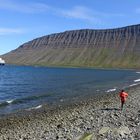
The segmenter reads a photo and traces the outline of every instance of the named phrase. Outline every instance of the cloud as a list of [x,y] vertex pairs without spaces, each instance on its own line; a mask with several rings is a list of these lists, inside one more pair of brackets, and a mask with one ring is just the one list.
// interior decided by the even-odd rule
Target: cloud
[[3,9],[13,11],[24,13],[39,13],[48,11],[49,7],[47,4],[41,3],[30,3],[32,2],[24,3],[20,3],[10,0],[0,0],[0,9]]
[[101,24],[102,20],[101,22],[101,18],[100,18],[95,14],[93,10],[87,7],[83,6],[75,6],[69,9],[56,9],[58,8],[52,9],[53,13],[54,13],[58,16],[63,17],[68,19],[72,19],[81,20],[89,23],[96,24]]
[[21,29],[13,28],[0,28],[0,35],[4,35],[17,34],[21,34],[25,32]]
[[59,13],[63,16],[67,18],[83,19],[86,20],[93,20],[94,18],[92,14],[92,12],[89,8],[81,6],[76,6],[71,9],[69,10],[58,10]]
[[58,16],[62,16],[66,18],[77,19],[84,20],[91,23],[98,24],[102,24],[104,19],[115,17],[123,17],[126,15],[119,13],[108,13],[100,11],[99,11],[92,9],[89,8],[84,6],[76,6],[74,7],[70,8],[72,9],[56,9],[54,10]]
[[79,5],[72,7],[68,9],[54,7],[45,3],[38,2],[38,3],[31,1],[26,2],[26,4],[24,0],[24,3],[19,3],[19,1],[17,0],[0,0],[0,9],[1,9],[18,12],[23,13],[32,14],[45,13],[45,14],[47,13],[54,16],[54,15],[58,17],[63,17],[69,19],[73,19],[82,20],[89,23],[96,24],[102,24],[105,19],[115,17],[121,17],[125,15],[118,13],[108,13],[91,9],[87,7]]

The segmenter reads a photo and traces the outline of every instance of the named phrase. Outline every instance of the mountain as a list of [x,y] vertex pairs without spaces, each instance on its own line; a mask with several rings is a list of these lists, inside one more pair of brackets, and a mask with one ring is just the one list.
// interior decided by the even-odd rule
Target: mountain
[[91,29],[87,29],[67,31],[60,33],[52,34],[37,38],[31,41],[27,42],[20,46],[16,49],[8,53],[3,55],[2,57],[7,63],[14,64],[34,65],[55,66],[67,66],[90,67],[98,67],[129,68],[140,68],[140,24],[138,25],[134,25],[120,28],[112,29],[95,30]]

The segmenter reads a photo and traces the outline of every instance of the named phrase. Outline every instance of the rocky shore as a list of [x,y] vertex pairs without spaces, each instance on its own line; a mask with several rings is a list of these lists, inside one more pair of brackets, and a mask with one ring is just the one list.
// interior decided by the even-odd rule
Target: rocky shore
[[22,113],[13,114],[6,117],[4,116],[0,118],[0,140],[139,140],[140,138],[140,107],[139,109],[140,103],[140,86],[136,86],[126,90],[129,94],[127,101],[123,110],[120,110],[120,103],[119,98],[117,93],[111,93],[102,97],[98,97],[84,101],[80,102],[80,103],[67,106],[60,106],[54,109],[54,108],[48,110],[46,105],[41,109],[29,111]]

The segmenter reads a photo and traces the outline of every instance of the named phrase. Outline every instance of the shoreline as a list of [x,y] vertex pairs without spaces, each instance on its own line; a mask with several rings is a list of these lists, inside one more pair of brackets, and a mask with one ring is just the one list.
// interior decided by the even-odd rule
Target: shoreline
[[[49,104],[45,103],[30,107],[31,108],[20,109],[16,111],[10,113],[0,114],[0,119],[5,117],[12,116],[17,116],[22,114],[23,116],[26,115],[30,114],[31,113],[32,115],[32,112],[39,112],[37,111],[41,112],[43,110],[48,111],[52,110],[56,110],[60,108],[63,109],[61,108],[65,108],[69,107],[67,108],[74,106],[91,103],[92,101],[97,102],[101,100],[107,100],[105,99],[109,97],[108,96],[112,98],[115,98],[113,97],[117,95],[116,94],[122,89],[120,88],[111,88],[107,90],[100,90],[92,95],[91,94],[87,96],[82,96],[81,98],[79,97],[72,98],[72,102],[70,99],[59,99],[61,100],[56,102],[58,103],[51,103]],[[133,84],[123,88],[125,90],[129,90],[134,89],[138,87],[140,87],[140,83],[138,82]]]
[[27,66],[32,67],[37,67],[52,68],[64,68],[69,69],[67,68],[80,69],[93,69],[97,70],[95,69],[108,70],[129,70],[140,71],[140,68],[129,68],[121,67],[123,68],[119,67],[121,68],[115,67],[98,67],[94,66],[96,67],[92,66],[76,66],[68,65],[64,66],[58,65],[40,65],[36,64],[38,65],[34,64],[30,65],[31,64],[27,65],[29,64],[7,64],[5,65],[14,66],[25,66],[29,67]]
[[[111,125],[113,128],[116,123],[115,133],[120,133],[117,130],[118,129],[123,126],[127,127],[126,129],[129,129],[129,133],[135,130],[131,129],[136,127],[129,128],[127,123],[129,122],[124,121],[120,122],[121,119],[128,119],[127,114],[130,106],[132,108],[131,100],[132,100],[134,105],[132,109],[130,111],[132,114],[128,115],[130,119],[138,114],[134,114],[132,113],[138,111],[138,106],[135,106],[135,104],[139,104],[138,102],[140,97],[140,86],[139,85],[127,88],[126,90],[129,94],[128,102],[126,105],[126,111],[122,112],[119,110],[120,104],[117,91],[109,93],[101,97],[97,96],[94,98],[77,103],[69,105],[61,106],[54,108],[48,109],[47,105],[42,107],[41,109],[15,113],[8,116],[4,116],[0,118],[0,139],[9,138],[14,140],[15,138],[20,139],[25,139],[23,138],[32,139],[37,138],[43,140],[47,139],[50,140],[60,139],[63,140],[77,140],[85,134],[83,133],[88,133],[95,137],[99,137],[99,140],[106,137],[119,138],[124,137],[129,138],[130,136],[137,135],[134,133],[123,135],[117,134],[113,136],[111,131],[109,131]],[[103,134],[99,135],[100,130],[107,129]],[[133,101],[132,98],[136,98],[138,101]],[[117,116],[120,120],[116,120]],[[140,118],[137,118],[138,122]],[[135,97],[132,96],[135,94]],[[135,124],[135,119],[134,122]]]

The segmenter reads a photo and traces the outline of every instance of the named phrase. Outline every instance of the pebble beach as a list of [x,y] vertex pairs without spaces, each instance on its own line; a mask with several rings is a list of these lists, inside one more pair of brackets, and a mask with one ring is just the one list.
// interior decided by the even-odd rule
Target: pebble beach
[[120,110],[120,101],[117,92],[112,92],[107,94],[103,96],[99,96],[87,99],[78,103],[74,103],[69,105],[60,105],[60,106],[48,109],[47,105],[35,110],[31,110],[8,115],[0,117],[0,140],[122,140],[120,139],[127,140],[140,140],[140,107],[139,109],[140,103],[140,86],[136,86],[125,90],[128,92],[129,96],[123,110]]

